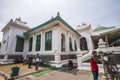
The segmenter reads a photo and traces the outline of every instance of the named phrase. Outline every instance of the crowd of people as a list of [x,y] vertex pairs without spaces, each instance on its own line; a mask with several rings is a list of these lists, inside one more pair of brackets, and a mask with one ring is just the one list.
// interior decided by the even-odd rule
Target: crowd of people
[[[95,51],[93,51],[92,54],[90,61],[91,69],[91,71],[93,75],[94,80],[98,80],[98,70],[99,72],[98,67],[97,63],[101,63],[100,62],[97,57],[97,52]],[[41,60],[40,56],[38,55],[40,54],[38,54],[34,56],[32,54],[28,56],[28,68],[32,68],[31,67],[34,63],[35,67],[35,71],[38,71],[39,64]],[[68,66],[71,71],[73,68],[73,62],[70,60],[68,60]]]

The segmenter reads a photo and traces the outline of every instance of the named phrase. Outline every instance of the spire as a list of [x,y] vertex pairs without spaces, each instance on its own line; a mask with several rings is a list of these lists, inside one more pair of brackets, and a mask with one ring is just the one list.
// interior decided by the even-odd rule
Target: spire
[[88,25],[91,27],[91,24]]
[[60,16],[60,14],[61,13],[57,12],[57,16]]
[[87,24],[82,22],[82,25],[87,25]]
[[13,22],[13,19],[10,19],[10,22]]
[[21,17],[19,17],[18,20],[21,21]]
[[53,17],[52,15],[51,19],[55,18]]

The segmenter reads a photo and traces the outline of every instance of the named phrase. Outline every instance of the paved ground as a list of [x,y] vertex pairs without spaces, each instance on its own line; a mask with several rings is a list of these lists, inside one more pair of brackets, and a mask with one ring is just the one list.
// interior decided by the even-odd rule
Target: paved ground
[[[15,66],[19,66],[20,67],[19,76],[21,76],[23,77],[20,77],[14,80],[89,80],[89,78],[91,74],[91,73],[92,72],[88,71],[80,70],[82,71],[74,69],[72,70],[68,70],[61,68],[63,69],[56,70],[49,73],[43,75],[39,77],[33,77],[33,76],[28,73],[32,73],[35,72],[35,69],[33,65],[31,69],[28,69],[27,65],[19,64],[16,65],[11,65],[13,66],[9,65],[7,66],[3,66],[1,67],[0,65],[0,71],[4,72],[9,75],[10,73],[10,71],[11,67]],[[48,68],[46,67],[39,67],[39,70],[42,70]],[[0,80],[5,80],[1,77],[0,75]],[[24,74],[28,74],[30,75],[23,76],[21,75],[26,75]],[[103,80],[105,79],[101,79],[99,80]]]
[[0,80],[4,80],[5,79],[1,76],[0,75]]
[[90,74],[90,72],[88,71],[77,71],[75,74],[61,71],[56,71],[58,70],[51,72],[43,75],[39,77],[34,77],[31,75],[17,79],[15,80],[89,80]]
[[[26,76],[15,80],[89,80],[91,73],[90,71],[80,70],[72,69],[74,70],[56,70],[52,72],[45,74],[39,77],[35,77],[31,75],[27,76]],[[102,74],[100,74],[100,80],[104,80],[105,79],[101,78]]]
[[[11,68],[17,66],[20,68],[19,72],[19,76],[23,76],[23,75],[35,72],[35,67],[33,65],[32,68],[28,69],[28,66],[27,65],[19,64],[14,64],[12,65],[8,65],[0,66],[0,72],[4,72],[3,73],[7,74],[7,75],[10,79],[10,76]],[[48,68],[46,67],[39,67],[39,70],[42,70]],[[0,80],[4,80],[3,77],[0,76]]]

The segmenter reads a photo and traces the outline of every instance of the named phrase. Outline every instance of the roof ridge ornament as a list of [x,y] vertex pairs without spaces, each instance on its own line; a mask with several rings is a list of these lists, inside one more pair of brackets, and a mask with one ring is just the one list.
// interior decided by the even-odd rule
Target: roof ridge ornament
[[51,19],[55,18],[53,17],[52,15]]
[[91,27],[91,24],[89,24],[89,27]]
[[86,23],[82,22],[82,25],[88,25]]
[[60,14],[61,13],[57,12],[57,16],[60,16]]
[[10,22],[13,22],[13,19],[10,19]]

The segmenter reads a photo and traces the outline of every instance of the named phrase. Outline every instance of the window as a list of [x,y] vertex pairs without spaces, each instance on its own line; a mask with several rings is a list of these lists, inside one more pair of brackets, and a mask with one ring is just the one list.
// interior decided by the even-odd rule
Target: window
[[40,51],[41,41],[41,35],[37,35],[36,38],[36,51]]
[[72,41],[70,36],[69,41],[69,47],[70,51],[73,51],[72,45]]
[[75,51],[77,51],[77,49],[76,40],[74,40]]
[[80,40],[80,48],[83,52],[83,50],[88,50],[87,42],[85,37],[82,37]]
[[29,40],[29,52],[33,50],[32,49],[33,38],[32,36]]
[[61,51],[64,52],[65,50],[65,35],[63,34],[61,34]]
[[46,32],[45,37],[45,50],[52,50],[52,31],[48,31],[50,32]]
[[21,38],[17,37],[16,46],[16,47],[15,51],[18,52],[23,52],[24,44],[24,38]]

